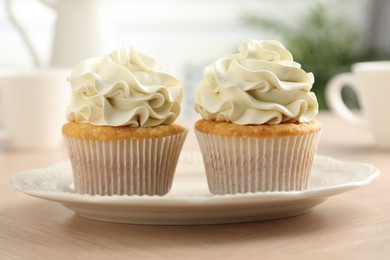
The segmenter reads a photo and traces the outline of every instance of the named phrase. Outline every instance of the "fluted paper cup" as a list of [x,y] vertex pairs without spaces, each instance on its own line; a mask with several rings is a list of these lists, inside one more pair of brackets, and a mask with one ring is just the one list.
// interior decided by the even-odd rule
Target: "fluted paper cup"
[[315,153],[320,139],[320,132],[297,136],[293,136],[269,138],[245,138],[215,135],[201,132],[195,129],[196,134],[203,157],[208,184],[210,191],[214,194],[231,194],[252,192],[279,191],[297,191],[307,189]]
[[169,192],[171,187],[180,152],[187,134],[188,130],[186,130],[182,133],[165,137],[129,140],[117,140],[105,141],[81,139],[68,136],[64,136],[67,145],[72,167],[74,179],[75,191],[82,194],[117,195],[164,195]]

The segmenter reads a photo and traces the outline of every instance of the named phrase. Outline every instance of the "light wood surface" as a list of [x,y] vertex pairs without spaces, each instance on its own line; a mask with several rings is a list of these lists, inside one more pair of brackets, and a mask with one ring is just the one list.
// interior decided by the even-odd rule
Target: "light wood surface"
[[[85,219],[77,216],[71,211],[59,204],[28,196],[14,189],[9,183],[9,178],[18,171],[41,167],[67,159],[67,153],[64,147],[47,151],[0,151],[0,259],[142,259],[147,258],[194,259],[217,258],[234,259],[277,259],[389,259],[390,253],[390,151],[382,151],[375,148],[370,133],[353,127],[330,114],[324,113],[319,118],[323,124],[324,130],[318,153],[346,161],[366,162],[374,165],[381,170],[381,176],[367,186],[332,197],[308,214],[291,218],[269,221],[239,224],[200,226],[149,226],[107,223]],[[183,149],[197,149],[194,135],[192,130]]]

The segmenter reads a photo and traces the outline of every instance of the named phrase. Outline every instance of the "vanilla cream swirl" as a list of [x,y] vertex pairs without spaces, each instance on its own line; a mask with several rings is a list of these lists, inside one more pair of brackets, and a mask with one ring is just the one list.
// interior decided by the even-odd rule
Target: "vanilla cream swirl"
[[242,125],[257,124],[278,124],[286,122],[307,122],[313,119],[318,113],[318,104],[315,94],[310,91],[314,82],[314,77],[312,73],[307,73],[301,69],[301,65],[293,61],[293,56],[282,44],[276,41],[259,41],[251,40],[240,44],[239,53],[218,60],[205,68],[205,76],[197,88],[195,110],[202,115],[204,119],[209,120],[224,121]]
[[111,53],[110,55],[88,59],[78,64],[73,70],[68,79],[71,85],[72,93],[71,103],[68,108],[67,113],[68,120],[83,123],[89,123],[95,125],[122,126],[127,125],[134,127],[146,127],[173,123],[180,113],[180,104],[182,97],[182,90],[180,81],[172,76],[162,72],[158,63],[153,59],[129,47],[126,47]]

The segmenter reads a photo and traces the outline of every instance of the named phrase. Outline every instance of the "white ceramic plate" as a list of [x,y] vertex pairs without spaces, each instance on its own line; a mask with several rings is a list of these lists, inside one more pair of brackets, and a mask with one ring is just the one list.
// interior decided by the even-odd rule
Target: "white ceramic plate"
[[314,163],[311,181],[309,187],[306,191],[290,192],[269,192],[232,195],[212,195],[208,190],[207,183],[203,167],[201,156],[198,152],[182,152],[171,191],[163,197],[153,196],[94,196],[75,193],[73,189],[73,180],[70,163],[65,162],[40,169],[36,169],[19,173],[11,178],[12,185],[24,193],[37,197],[61,203],[81,216],[92,219],[111,222],[142,224],[167,225],[187,225],[233,223],[265,220],[281,218],[303,214],[310,211],[329,197],[367,184],[380,174],[378,169],[368,164],[343,162],[327,157],[317,156]]

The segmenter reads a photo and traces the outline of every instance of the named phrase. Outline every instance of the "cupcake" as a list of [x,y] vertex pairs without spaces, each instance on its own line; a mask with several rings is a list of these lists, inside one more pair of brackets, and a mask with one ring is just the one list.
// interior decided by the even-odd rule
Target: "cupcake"
[[195,109],[203,118],[196,123],[195,131],[203,157],[208,184],[210,191],[215,194],[231,194],[253,192],[278,191],[297,191],[307,189],[315,153],[320,139],[321,125],[315,118],[318,113],[318,104],[315,94],[311,91],[314,81],[313,73],[306,73],[299,63],[293,61],[293,56],[282,44],[276,41],[261,41],[251,40],[240,44],[239,53],[219,59],[205,68],[204,78],[197,87]]
[[162,72],[160,67],[156,60],[141,53],[130,47],[125,47],[105,56],[88,59],[77,64],[68,79],[72,90],[72,99],[67,111],[67,118],[69,122],[64,125],[62,130],[67,146],[74,178],[75,192],[94,195],[165,195],[170,189],[179,155],[187,133],[187,129],[174,123],[180,112],[180,103],[182,99],[182,90],[180,81],[174,77]]

